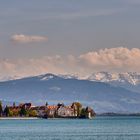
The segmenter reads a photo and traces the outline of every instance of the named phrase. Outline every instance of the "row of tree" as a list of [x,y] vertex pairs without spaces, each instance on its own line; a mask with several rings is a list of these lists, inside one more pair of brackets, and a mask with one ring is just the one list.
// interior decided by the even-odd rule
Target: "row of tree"
[[[23,117],[21,116],[30,117],[36,117],[37,115],[37,111],[35,110],[26,109],[23,105],[23,108],[22,106],[20,110],[9,110],[11,109],[7,106],[3,109],[2,103],[0,100],[0,117],[4,116],[9,117],[14,117],[12,116],[16,117],[19,116]],[[16,106],[14,104],[16,103],[13,103],[13,106]]]

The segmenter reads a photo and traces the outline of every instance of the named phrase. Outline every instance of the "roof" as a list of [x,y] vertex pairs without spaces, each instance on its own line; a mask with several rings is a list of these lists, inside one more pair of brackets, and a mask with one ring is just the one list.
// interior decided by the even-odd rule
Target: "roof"
[[48,105],[47,108],[50,109],[57,109],[59,107],[55,105]]

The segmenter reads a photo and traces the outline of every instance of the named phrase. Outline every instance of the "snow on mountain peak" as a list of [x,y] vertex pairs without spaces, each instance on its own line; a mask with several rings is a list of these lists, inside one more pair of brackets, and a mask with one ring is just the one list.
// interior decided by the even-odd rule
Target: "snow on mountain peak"
[[56,76],[54,75],[49,73],[44,75],[38,76],[41,78],[39,79],[43,81],[44,80],[49,80],[54,78]]
[[58,76],[63,78],[66,79],[78,79],[78,75],[74,74],[69,74],[65,75],[59,74]]
[[126,82],[132,84],[132,85],[136,85],[140,83],[140,73],[133,72],[119,73],[114,73],[102,72],[99,72],[95,73],[88,77],[88,80],[92,81],[107,82],[117,81],[122,83]]
[[[48,80],[52,79],[56,77],[59,77],[65,79],[77,79],[82,80],[82,79],[86,80],[102,82],[110,83],[113,82],[118,82],[122,84],[125,83],[133,85],[137,85],[140,84],[140,73],[134,72],[117,73],[112,73],[101,71],[103,72],[99,72],[93,73],[93,74],[89,76],[81,77],[77,75],[68,74],[66,75],[59,74],[57,75],[49,73],[38,76],[39,79],[42,80]],[[7,76],[8,77],[0,77],[0,81],[6,81],[18,79],[22,78],[24,77],[19,77],[15,76],[11,77]]]
[[113,80],[117,80],[118,79],[118,75],[117,74],[113,74],[106,72],[99,72],[95,73],[90,76],[89,76],[88,80],[95,81],[108,82]]

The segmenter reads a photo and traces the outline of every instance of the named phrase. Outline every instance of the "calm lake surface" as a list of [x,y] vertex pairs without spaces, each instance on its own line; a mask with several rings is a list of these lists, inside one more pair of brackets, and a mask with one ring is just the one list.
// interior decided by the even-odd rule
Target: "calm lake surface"
[[91,120],[70,119],[64,119],[46,120],[42,119],[34,120],[0,120],[0,140],[140,140],[140,117],[96,117],[95,119]]

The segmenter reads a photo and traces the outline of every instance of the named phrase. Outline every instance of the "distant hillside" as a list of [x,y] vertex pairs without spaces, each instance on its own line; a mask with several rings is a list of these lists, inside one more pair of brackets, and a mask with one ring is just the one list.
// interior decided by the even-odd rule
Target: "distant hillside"
[[57,76],[52,74],[47,74],[45,75],[31,77],[15,80],[8,81],[4,82],[0,82],[0,99],[6,100],[9,101],[28,102],[30,101],[36,104],[42,104],[44,101],[44,104],[47,100],[49,103],[53,103],[62,102],[69,103],[75,101],[79,101],[86,105],[92,106],[95,110],[97,112],[140,112],[140,94],[136,92],[133,92],[124,88],[120,87],[116,87],[107,83],[93,81],[85,80],[81,80],[74,77]]

